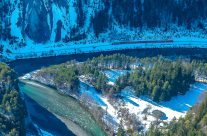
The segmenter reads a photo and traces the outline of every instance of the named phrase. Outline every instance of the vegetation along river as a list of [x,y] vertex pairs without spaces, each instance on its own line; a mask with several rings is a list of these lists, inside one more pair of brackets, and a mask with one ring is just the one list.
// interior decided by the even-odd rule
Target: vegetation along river
[[25,100],[28,112],[33,123],[37,124],[40,128],[53,135],[57,136],[61,136],[82,135],[80,136],[89,135],[100,136],[105,135],[104,131],[101,128],[96,122],[93,118],[90,113],[85,110],[80,104],[78,101],[73,98],[59,94],[56,90],[43,85],[41,85],[37,83],[29,81],[22,81],[19,85],[21,90],[24,94],[25,96]]
[[[54,135],[62,135],[60,136],[69,135],[82,135],[80,136],[89,135],[105,135],[101,128],[95,121],[91,116],[79,103],[79,102],[70,97],[61,95],[55,90],[38,84],[34,85],[33,82],[28,82],[22,81],[25,83],[20,82],[20,87],[21,91],[25,93],[25,104],[26,102],[28,112],[32,121],[43,129],[50,133]],[[95,53],[79,55],[73,55],[53,57],[41,58],[22,60],[18,60],[7,63],[17,72],[18,76],[20,76],[27,73],[41,68],[42,67],[46,67],[51,65],[63,63],[67,61],[75,59],[79,61],[85,61],[86,59],[101,55],[102,54],[107,55],[115,53],[121,53],[126,54],[132,56],[140,56],[138,57],[162,55],[166,56],[177,55],[182,55],[186,56],[190,55],[195,55],[199,54],[201,58],[206,57],[202,55],[206,53],[206,50],[200,49],[194,49],[193,52],[189,49],[156,49],[152,50],[129,50],[119,51],[100,53]],[[76,123],[75,125],[71,120],[75,121]],[[169,50],[173,50],[171,54]],[[78,127],[82,125],[84,127]],[[84,131],[87,130],[88,132]]]

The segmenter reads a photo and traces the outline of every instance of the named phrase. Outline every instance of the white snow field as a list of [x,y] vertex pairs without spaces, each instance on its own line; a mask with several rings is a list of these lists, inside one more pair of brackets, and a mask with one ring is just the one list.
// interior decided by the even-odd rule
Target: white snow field
[[[124,100],[126,103],[125,107],[128,108],[130,113],[133,113],[139,116],[143,124],[145,124],[145,128],[149,128],[151,122],[156,121],[156,118],[150,115],[149,113],[150,113],[155,110],[158,110],[162,112],[163,113],[163,117],[160,119],[167,122],[171,121],[174,117],[178,119],[178,118],[183,117],[185,116],[188,110],[198,102],[199,97],[203,92],[207,90],[207,85],[202,83],[195,83],[195,84],[191,86],[190,90],[184,95],[181,95],[174,97],[169,101],[158,103],[154,102],[148,98],[144,96],[142,96],[139,98],[134,96],[132,92],[134,91],[129,87],[128,87],[123,90],[122,89],[121,96],[122,94]],[[148,112],[148,115],[144,118],[146,114],[141,113],[147,108],[149,109]]]
[[[203,92],[207,90],[207,85],[202,83],[195,83],[185,95],[181,95],[174,97],[169,101],[158,103],[154,102],[148,98],[144,96],[138,97],[134,96],[133,91],[134,90],[129,87],[127,87],[119,94],[123,97],[119,98],[122,99],[125,103],[124,107],[128,109],[129,113],[137,115],[143,124],[146,129],[150,127],[150,125],[152,122],[157,120],[157,118],[152,115],[153,111],[157,110],[162,111],[163,115],[160,119],[164,121],[164,122],[168,122],[175,118],[177,119],[181,117],[184,117],[189,109],[197,103],[199,97]],[[119,123],[120,120],[117,113],[119,109],[115,109],[111,103],[109,102],[108,98],[103,96],[99,93],[94,88],[90,86],[90,87],[87,91],[97,103],[99,103],[102,108],[107,111],[107,112],[110,116],[113,122]],[[144,109],[145,110],[148,109],[147,113],[143,113]]]
[[[131,87],[127,87],[121,91],[120,96],[122,97],[118,99],[120,99],[125,102],[124,107],[128,109],[129,113],[137,115],[137,116],[141,122],[142,122],[145,129],[148,129],[153,121],[156,121],[157,119],[156,117],[152,115],[152,112],[156,110],[160,111],[164,115],[159,119],[165,122],[169,122],[174,118],[179,119],[177,118],[183,117],[186,115],[187,111],[199,101],[199,96],[207,90],[207,84],[201,83],[196,82],[194,85],[191,85],[190,90],[184,95],[179,95],[175,97],[173,97],[170,101],[162,102],[158,103],[154,102],[145,96],[137,97],[134,95],[134,91]],[[117,113],[119,109],[116,109],[110,102],[108,98],[103,96],[99,93],[96,90],[93,86],[91,86],[86,90],[85,91],[82,87],[82,92],[87,92],[93,99],[97,103],[109,114],[103,118],[110,120],[111,119],[113,123],[115,127],[117,123],[119,123],[120,119]],[[114,83],[117,78],[121,75],[127,72],[128,71],[116,70],[108,70],[103,72],[108,76],[110,82]],[[146,114],[144,111],[147,110]],[[119,102],[118,100],[117,103]]]
[[86,94],[90,97],[91,97],[92,100],[96,103],[101,106],[106,106],[106,105],[102,99],[101,98],[101,94],[99,93],[98,92],[94,87],[90,86],[87,84],[81,81],[80,82],[80,93],[81,95]]

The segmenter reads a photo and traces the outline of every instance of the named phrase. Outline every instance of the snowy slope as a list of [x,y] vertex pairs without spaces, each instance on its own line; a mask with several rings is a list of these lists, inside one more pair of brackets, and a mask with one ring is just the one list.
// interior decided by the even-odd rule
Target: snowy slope
[[[4,11],[5,16],[1,16],[5,19],[0,24],[3,29],[2,38],[0,37],[2,49],[1,53],[4,59],[12,60],[17,59],[31,58],[70,54],[95,52],[126,49],[164,47],[197,47],[206,48],[207,38],[206,30],[207,30],[206,16],[200,16],[206,14],[204,4],[200,5],[195,4],[195,8],[202,6],[201,11],[196,11],[195,16],[186,16],[180,18],[180,21],[184,21],[180,24],[168,14],[163,11],[170,10],[169,13],[174,14],[178,18],[177,12],[172,9],[166,7],[171,6],[166,0],[166,5],[162,7],[159,3],[159,0],[154,3],[153,0],[145,1],[136,0],[132,1],[123,1],[115,0],[111,1],[99,0],[56,0],[52,1],[46,0],[35,0],[23,2],[19,0],[8,0],[5,4],[9,5],[9,11]],[[156,44],[122,45],[112,46],[111,43],[119,41],[139,41],[141,40],[174,40],[174,43],[168,44]],[[180,14],[187,13],[191,15],[190,12],[188,3],[178,3],[175,1],[174,5],[181,4]],[[185,17],[196,17],[191,21],[185,23]],[[153,5],[144,3],[147,2],[155,4],[155,8],[149,7]],[[182,4],[186,5],[186,9],[182,9]],[[150,15],[153,20],[147,19]],[[156,19],[161,21],[159,25],[156,20]],[[158,15],[157,11],[161,11]]]
[[[183,39],[185,38],[180,38],[182,39],[175,39],[173,43],[157,43],[151,44],[153,43],[137,44],[129,44],[111,45],[113,44],[108,42],[100,43],[90,43],[82,44],[84,43],[77,44],[73,42],[65,44],[63,43],[52,43],[52,42],[45,44],[36,44],[30,40],[28,39],[27,43],[29,45],[21,48],[17,48],[14,46],[4,46],[4,49],[2,53],[4,58],[4,59],[11,60],[20,59],[33,58],[42,57],[53,56],[64,55],[75,54],[90,53],[94,52],[111,51],[116,50],[131,49],[152,48],[207,48],[207,40],[205,39],[201,39],[193,41],[194,40],[188,41],[189,38]],[[5,42],[3,42],[4,45],[8,44]]]

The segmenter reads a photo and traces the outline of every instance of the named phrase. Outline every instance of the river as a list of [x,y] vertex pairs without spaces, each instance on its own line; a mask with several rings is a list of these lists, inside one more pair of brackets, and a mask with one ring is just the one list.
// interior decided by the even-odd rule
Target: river
[[33,123],[34,123],[43,130],[55,136],[71,136],[75,135],[84,136],[90,135],[97,136],[104,136],[105,134],[103,130],[102,129],[93,118],[90,113],[85,110],[79,103],[78,101],[73,98],[57,93],[57,91],[53,89],[43,85],[34,82],[28,81],[20,81],[22,82],[18,85],[20,86],[20,90],[24,93],[28,113]]
[[[82,136],[91,134],[92,135],[96,135],[100,136],[105,134],[104,133],[89,113],[85,111],[77,101],[70,97],[64,96],[59,94],[53,89],[43,86],[36,85],[32,85],[27,83],[25,84],[21,83],[20,86],[21,91],[25,93],[25,101],[28,109],[28,113],[29,113],[33,122],[48,132],[58,136],[62,136],[67,135],[67,136],[74,135],[80,135]],[[95,53],[77,55],[60,56],[41,58],[30,59],[22,60],[18,60],[7,63],[17,72],[18,76],[22,75],[41,68],[42,67],[46,67],[52,65],[60,64],[71,60],[84,61],[90,58],[98,56],[101,54],[108,55],[116,53],[121,53],[126,54],[132,56],[141,57],[161,55],[166,56],[177,55],[192,56],[198,55],[203,57],[206,53],[207,49],[147,49],[138,49],[134,50],[113,51],[109,52]],[[72,120],[79,123],[77,125],[70,121]],[[84,126],[85,129],[80,128],[79,126]],[[88,129],[88,132],[84,131]]]
[[204,59],[204,58],[207,59],[207,53],[206,55],[207,49],[195,48],[194,49],[190,48],[164,48],[158,49],[160,48],[155,48],[153,49],[141,49],[127,50],[113,51],[103,52],[93,53],[79,54],[60,56],[49,57],[41,58],[35,58],[29,59],[17,60],[10,62],[7,63],[8,65],[16,71],[19,76],[41,68],[44,67],[50,66],[51,65],[55,65],[59,64],[64,63],[71,60],[76,60],[81,62],[94,57],[101,55],[101,54],[106,55],[110,55],[116,53],[120,53],[125,54],[130,56],[141,57],[151,57],[159,55],[168,56],[174,56],[174,55],[178,56],[180,55],[193,58]]

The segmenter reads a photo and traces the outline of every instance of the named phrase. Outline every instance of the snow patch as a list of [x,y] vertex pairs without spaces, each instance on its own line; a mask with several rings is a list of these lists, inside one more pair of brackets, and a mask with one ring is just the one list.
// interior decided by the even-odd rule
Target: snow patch
[[96,91],[94,87],[92,87],[81,81],[80,82],[80,93],[81,95],[85,93],[86,94],[92,98],[98,105],[102,106],[106,106],[106,105],[102,99],[101,98],[101,94]]
[[205,91],[206,91],[207,87],[207,85],[202,83],[195,83],[195,84],[191,86],[190,90],[184,95],[181,95],[174,97],[169,101],[165,102],[161,102],[160,105],[162,105],[162,106],[171,108],[173,110],[183,113],[185,113],[198,102],[198,99],[201,94]]
[[113,69],[109,70],[106,70],[102,72],[107,76],[108,80],[108,84],[113,85],[114,85],[117,79],[121,76],[127,74],[127,72],[130,72],[130,70],[120,70]]
[[19,16],[19,12],[20,13],[17,5],[18,5],[17,3],[15,9],[12,13],[11,18],[11,35],[17,37],[17,38],[22,39],[21,30],[17,25],[18,20]]
[[[167,122],[170,122],[174,117],[177,118],[184,117],[189,109],[197,103],[198,101],[199,96],[207,89],[207,85],[202,83],[195,83],[185,95],[181,95],[174,97],[169,101],[158,103],[154,102],[148,98],[144,96],[140,97],[141,98],[136,97],[133,95],[133,91],[131,88],[127,87],[126,89],[122,90],[122,92],[120,95],[124,98],[122,98],[125,102],[125,106],[129,111],[129,112],[134,114],[138,116],[141,120],[141,122],[146,126],[144,127],[149,128],[152,122],[157,120],[157,118],[152,115],[152,112],[157,110],[162,112],[164,117],[160,119]],[[147,113],[143,113],[143,111],[148,109]]]
[[[38,130],[38,134],[42,136],[56,136],[40,128],[37,124],[33,123],[33,124],[36,128]],[[30,135],[26,134],[29,136],[32,136]]]

